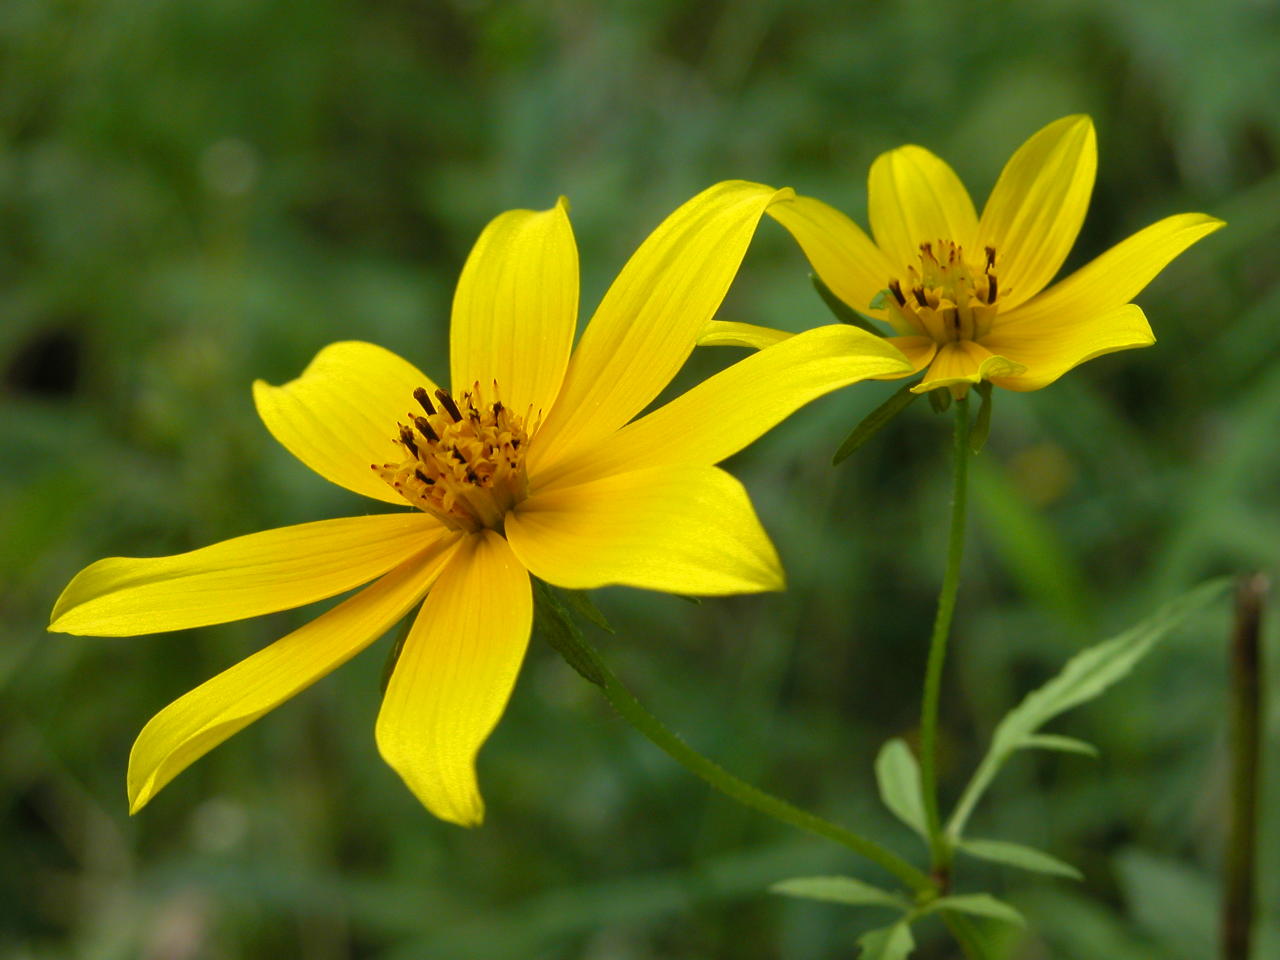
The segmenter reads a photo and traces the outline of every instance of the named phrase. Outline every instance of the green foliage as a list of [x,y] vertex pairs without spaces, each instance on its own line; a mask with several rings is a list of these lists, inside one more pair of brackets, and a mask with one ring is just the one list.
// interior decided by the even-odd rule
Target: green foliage
[[928,837],[922,791],[920,767],[908,745],[900,739],[894,738],[883,745],[875,761],[875,774],[881,800],[895,816],[922,837]]
[[815,876],[811,877],[799,877],[777,882],[769,887],[771,892],[794,897],[858,906],[875,906],[890,907],[906,912],[911,911],[911,903],[901,896],[849,877],[839,876]]
[[860,948],[859,960],[903,960],[912,953],[916,945],[909,926],[906,922],[898,922],[888,927],[876,929],[863,934],[857,941]]
[[967,838],[956,844],[959,850],[973,857],[1034,872],[1081,880],[1084,876],[1078,869],[1046,853],[1024,845],[1002,841]]
[[918,394],[911,392],[912,383],[904,385],[879,406],[864,417],[838,448],[831,461],[833,466],[840,464],[860,448],[901,413],[917,398]]

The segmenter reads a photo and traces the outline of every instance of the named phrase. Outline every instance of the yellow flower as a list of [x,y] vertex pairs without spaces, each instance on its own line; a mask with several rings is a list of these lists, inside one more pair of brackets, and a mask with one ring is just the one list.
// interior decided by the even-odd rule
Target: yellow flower
[[[869,172],[868,209],[874,243],[848,217],[816,199],[798,195],[768,211],[795,237],[819,278],[845,305],[886,323],[897,335],[889,338],[912,362],[910,374],[929,367],[914,393],[948,386],[957,397],[982,379],[1019,392],[1042,388],[1079,364],[1106,353],[1154,344],[1154,337],[1141,308],[1129,302],[1179,253],[1224,223],[1198,212],[1170,216],[1140,231],[1057,284],[1044,290],[1063,264],[1084,220],[1096,172],[1096,139],[1091,119],[1078,114],[1057,120],[1033,135],[1008,161],[979,217],[961,181],[946,163],[920,146],[907,145],[880,155]],[[785,339],[786,333],[748,325],[712,322],[699,343],[765,346]]]
[[311,523],[252,534],[169,558],[100,560],[76,575],[55,604],[50,630],[76,634],[133,635],[227,622],[311,603],[375,581],[319,617],[179,698],[145,725],[130,756],[127,786],[133,812],[200,756],[364,649],[423,600],[387,687],[375,730],[380,753],[434,815],[470,826],[483,819],[474,758],[506,706],[530,636],[532,609],[530,574],[569,589],[621,584],[685,594],[720,595],[782,588],[781,564],[741,485],[713,464],[742,448],[807,401],[844,384],[905,369],[902,355],[883,340],[844,326],[816,330],[743,360],[632,423],[680,369],[728,289],[764,209],[789,192],[739,181],[715,185],[676,210],[638,249],[609,289],[571,357],[578,305],[578,256],[564,201],[544,212],[508,211],[485,228],[463,269],[452,307],[451,393],[437,387],[410,363],[368,342],[339,342],[323,349],[299,378],[279,387],[254,383],[256,406],[269,431],[309,468],[351,491],[409,510]]

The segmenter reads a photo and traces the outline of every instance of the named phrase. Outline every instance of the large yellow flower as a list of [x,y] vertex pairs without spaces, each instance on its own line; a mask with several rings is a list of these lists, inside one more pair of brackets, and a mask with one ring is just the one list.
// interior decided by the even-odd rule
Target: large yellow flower
[[[1096,173],[1096,139],[1091,119],[1078,115],[1056,120],[1032,136],[1007,162],[979,218],[964,185],[946,163],[922,147],[909,145],[881,154],[871,166],[868,185],[868,212],[874,243],[845,215],[816,199],[800,196],[773,206],[769,212],[796,238],[819,278],[848,307],[886,323],[897,335],[889,338],[912,362],[912,373],[928,368],[915,393],[948,386],[958,396],[983,379],[1019,392],[1042,388],[1079,364],[1106,353],[1153,344],[1154,337],[1141,308],[1129,302],[1179,253],[1224,223],[1198,212],[1170,216],[1140,231],[1057,284],[1044,291],[1062,265],[1083,223]],[[699,342],[761,346],[781,341],[788,334],[748,325],[713,322]]]
[[901,353],[882,340],[845,326],[815,330],[747,358],[632,423],[682,366],[726,292],[764,209],[791,192],[731,181],[712,187],[676,210],[638,249],[608,291],[571,357],[579,292],[577,252],[564,201],[546,212],[510,211],[487,225],[464,267],[452,306],[451,393],[437,387],[410,363],[368,342],[340,342],[323,349],[298,379],[279,387],[254,383],[256,406],[269,431],[307,466],[348,490],[410,510],[317,522],[251,534],[170,558],[99,560],[76,576],[55,604],[50,629],[74,634],[133,635],[226,622],[307,604],[375,581],[316,619],[179,698],[146,724],[131,752],[127,782],[131,810],[137,811],[178,773],[222,741],[352,657],[423,601],[389,682],[375,729],[380,752],[433,814],[459,824],[476,825],[484,814],[474,769],[475,756],[505,708],[531,632],[531,574],[568,589],[620,584],[687,594],[719,595],[781,588],[780,562],[741,485],[715,465],[816,396],[854,381],[906,369]]

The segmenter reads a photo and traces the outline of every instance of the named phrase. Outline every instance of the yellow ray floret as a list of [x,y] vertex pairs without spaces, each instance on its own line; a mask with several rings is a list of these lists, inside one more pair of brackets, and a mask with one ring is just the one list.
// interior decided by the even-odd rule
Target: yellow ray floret
[[254,383],[256,407],[269,431],[302,462],[336,485],[402,508],[401,512],[314,523],[241,537],[171,558],[99,560],[73,579],[54,608],[51,631],[121,635],[212,624],[300,606],[374,582],[322,615],[181,697],[147,723],[131,753],[128,778],[129,809],[136,811],[197,758],[368,646],[421,602],[389,681],[375,731],[380,753],[428,809],[454,824],[477,825],[484,811],[475,771],[476,755],[504,711],[529,640],[532,616],[530,574],[574,589],[612,584],[707,595],[781,589],[782,566],[740,483],[715,466],[816,396],[861,379],[906,374],[910,364],[893,344],[854,328],[824,328],[789,338],[736,364],[633,423],[683,365],[731,284],[760,218],[771,205],[792,200],[792,192],[734,180],[713,186],[672,213],[637,250],[605,295],[571,356],[578,300],[578,258],[565,201],[548,210],[504,212],[485,229],[462,270],[451,317],[451,387],[438,386],[407,361],[373,344],[343,341],[324,348],[298,378],[281,386]]

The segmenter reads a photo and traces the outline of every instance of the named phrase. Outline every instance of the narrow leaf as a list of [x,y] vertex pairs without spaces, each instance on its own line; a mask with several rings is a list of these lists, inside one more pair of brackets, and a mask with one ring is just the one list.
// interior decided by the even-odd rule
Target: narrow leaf
[[586,591],[558,588],[557,592],[560,599],[567,609],[577,616],[610,634],[616,633],[605,616],[596,606]]
[[921,775],[917,761],[906,742],[897,737],[883,744],[875,763],[875,773],[880,796],[886,807],[903,822],[922,837],[927,837],[927,827],[923,799]]
[[550,586],[534,578],[534,630],[555,649],[576,672],[597,686],[604,686],[604,675],[597,664],[593,653],[584,645],[581,632],[564,605]]
[[1012,752],[1027,747],[1027,742],[1043,724],[1075,706],[1095,698],[1131,671],[1138,661],[1160,641],[1192,614],[1223,595],[1231,582],[1225,578],[1207,582],[1160,608],[1155,614],[1114,638],[1084,650],[1071,659],[1057,676],[1030,694],[1001,720],[993,736],[991,745],[965,790],[948,825],[948,834],[959,839],[976,803]]
[[906,911],[911,909],[911,903],[902,897],[856,879],[842,876],[815,876],[786,879],[770,886],[770,892],[794,897],[861,906],[885,906]]
[[860,949],[859,960],[905,960],[915,949],[915,941],[906,922],[899,922],[890,926],[870,931],[862,935],[856,942]]
[[882,332],[871,324],[867,319],[837,297],[816,274],[811,274],[810,279],[816,291],[839,322],[860,328],[877,336],[883,336]]
[[960,850],[976,858],[1015,867],[1033,872],[1065,877],[1078,880],[1084,876],[1074,867],[1042,851],[1016,843],[994,840],[966,839],[957,844]]
[[885,401],[864,417],[844,441],[833,456],[832,465],[839,465],[914,401],[918,395],[910,391],[911,384],[907,384],[893,394]]
[[1021,749],[1042,749],[1079,754],[1095,758],[1100,755],[1098,749],[1093,745],[1085,741],[1067,736],[1052,734],[1035,734],[1025,738],[1021,745]]
[[988,894],[987,893],[949,896],[932,901],[924,908],[924,912],[933,912],[948,910],[1000,920],[1022,926],[1026,925],[1025,919],[1018,910]]
[[975,388],[981,399],[980,405],[969,435],[970,449],[975,455],[981,452],[987,440],[990,429],[992,405],[992,384],[988,381],[981,381]]
[[950,407],[952,400],[952,395],[949,389],[945,388],[938,388],[927,391],[927,394],[934,412],[939,414],[944,412]]

